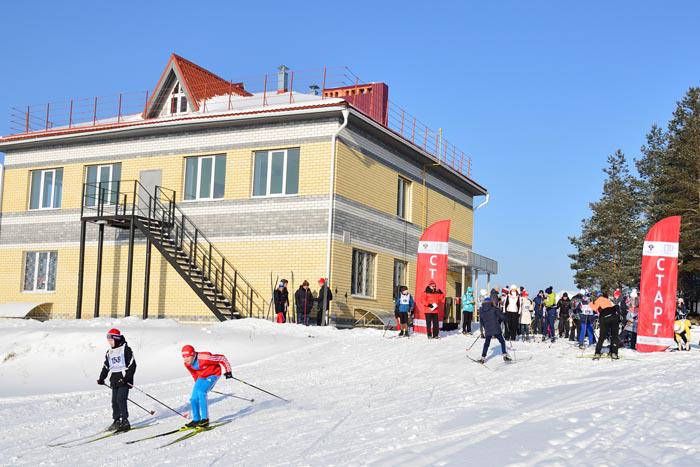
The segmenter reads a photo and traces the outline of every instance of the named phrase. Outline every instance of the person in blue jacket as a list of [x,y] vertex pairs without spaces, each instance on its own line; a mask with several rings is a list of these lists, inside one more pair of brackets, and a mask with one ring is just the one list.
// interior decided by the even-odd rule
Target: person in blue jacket
[[472,287],[468,287],[466,291],[461,298],[461,307],[463,315],[462,326],[462,334],[472,334],[471,325],[473,319],[473,315],[475,308],[475,299]]
[[533,301],[534,305],[535,317],[535,321],[533,327],[533,334],[535,335],[541,333],[544,335],[546,331],[546,324],[544,316],[544,306],[545,296],[543,290],[539,290],[537,295]]
[[494,337],[499,341],[504,361],[511,361],[510,357],[507,353],[505,340],[502,333],[501,325],[506,319],[505,315],[500,308],[494,306],[490,297],[485,299],[479,311],[481,325],[484,331],[485,340],[482,352],[482,356],[479,362],[484,363],[486,359],[487,352],[490,345],[491,338]]
[[401,329],[399,335],[400,337],[404,336],[409,337],[408,324],[408,315],[414,313],[415,303],[406,286],[401,286],[399,295],[396,300],[395,305],[397,316],[401,326]]

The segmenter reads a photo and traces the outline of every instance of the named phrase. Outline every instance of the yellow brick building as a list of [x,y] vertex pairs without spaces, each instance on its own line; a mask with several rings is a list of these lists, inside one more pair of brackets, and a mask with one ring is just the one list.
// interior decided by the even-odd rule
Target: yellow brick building
[[452,219],[448,296],[456,296],[477,269],[496,274],[496,263],[473,252],[473,198],[488,193],[472,179],[387,127],[385,102],[364,101],[311,93],[292,93],[282,75],[275,93],[250,93],[243,85],[228,82],[174,54],[141,113],[77,124],[53,125],[31,132],[27,115],[27,132],[0,138],[0,150],[5,153],[0,222],[0,248],[4,262],[0,275],[2,304],[26,304],[32,315],[59,318],[132,315],[193,321],[252,316],[272,318],[270,299],[274,282],[284,277],[290,281],[290,298],[304,279],[316,290],[318,278],[328,278],[333,295],[329,320],[339,326],[352,326],[362,315],[391,313],[396,285],[413,286],[418,236],[426,226],[440,219]]

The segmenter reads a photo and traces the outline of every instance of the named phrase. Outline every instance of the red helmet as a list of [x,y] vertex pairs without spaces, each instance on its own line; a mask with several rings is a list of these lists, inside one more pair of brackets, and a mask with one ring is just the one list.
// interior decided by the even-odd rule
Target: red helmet
[[195,355],[195,350],[193,346],[191,345],[187,345],[183,346],[181,351],[182,355],[183,358],[190,357]]
[[121,334],[119,330],[115,328],[113,328],[109,330],[107,334],[107,339],[121,338]]

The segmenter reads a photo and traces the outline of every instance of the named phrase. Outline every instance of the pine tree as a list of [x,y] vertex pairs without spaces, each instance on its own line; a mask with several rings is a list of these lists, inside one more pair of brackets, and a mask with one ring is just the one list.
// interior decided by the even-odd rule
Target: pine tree
[[582,231],[580,237],[570,237],[569,239],[577,252],[568,256],[572,259],[571,267],[575,272],[575,280],[578,287],[596,287],[605,290],[638,285],[641,262],[641,249],[643,241],[642,200],[644,193],[640,184],[631,174],[624,154],[619,150],[608,157],[608,165],[604,170],[607,176],[603,186],[603,193],[600,200],[589,204],[592,212],[591,217],[582,221]]
[[647,136],[647,143],[642,149],[643,156],[636,164],[643,183],[647,201],[644,208],[647,229],[664,217],[675,215],[682,215],[680,249],[680,287],[692,301],[698,301],[698,284],[700,280],[700,88],[690,88],[682,100],[678,102],[672,118],[665,131],[654,125]]

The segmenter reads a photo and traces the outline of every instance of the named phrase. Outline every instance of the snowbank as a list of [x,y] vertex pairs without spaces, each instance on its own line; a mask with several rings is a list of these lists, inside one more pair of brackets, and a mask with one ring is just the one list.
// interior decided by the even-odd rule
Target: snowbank
[[[13,351],[17,355],[0,364],[0,391],[0,453],[3,465],[202,465],[550,465],[700,465],[700,450],[695,444],[700,432],[700,424],[694,392],[700,382],[700,354],[696,345],[691,352],[643,354],[622,350],[620,361],[575,358],[581,352],[564,340],[551,345],[514,343],[515,364],[505,364],[493,346],[486,367],[470,362],[464,351],[474,338],[453,334],[434,342],[419,335],[403,340],[375,330],[337,330],[245,320],[196,328],[163,321],[101,320],[85,322],[0,323],[0,361]],[[126,446],[123,442],[178,427],[183,421],[134,391],[131,399],[157,411],[156,426],[74,448],[46,447],[49,443],[76,438],[100,429],[110,421],[109,392],[93,385],[104,348],[104,332],[114,324],[121,329],[134,347],[139,363],[136,382],[175,408],[186,410],[191,383],[179,361],[179,348],[184,342],[231,355],[235,376],[293,400],[289,405],[236,382],[220,381],[215,389],[257,399],[253,404],[212,395],[210,409],[213,419],[233,420],[229,424],[172,446],[157,450],[171,437]],[[131,406],[132,423],[152,418]],[[475,357],[480,353],[479,341],[469,354]]]

